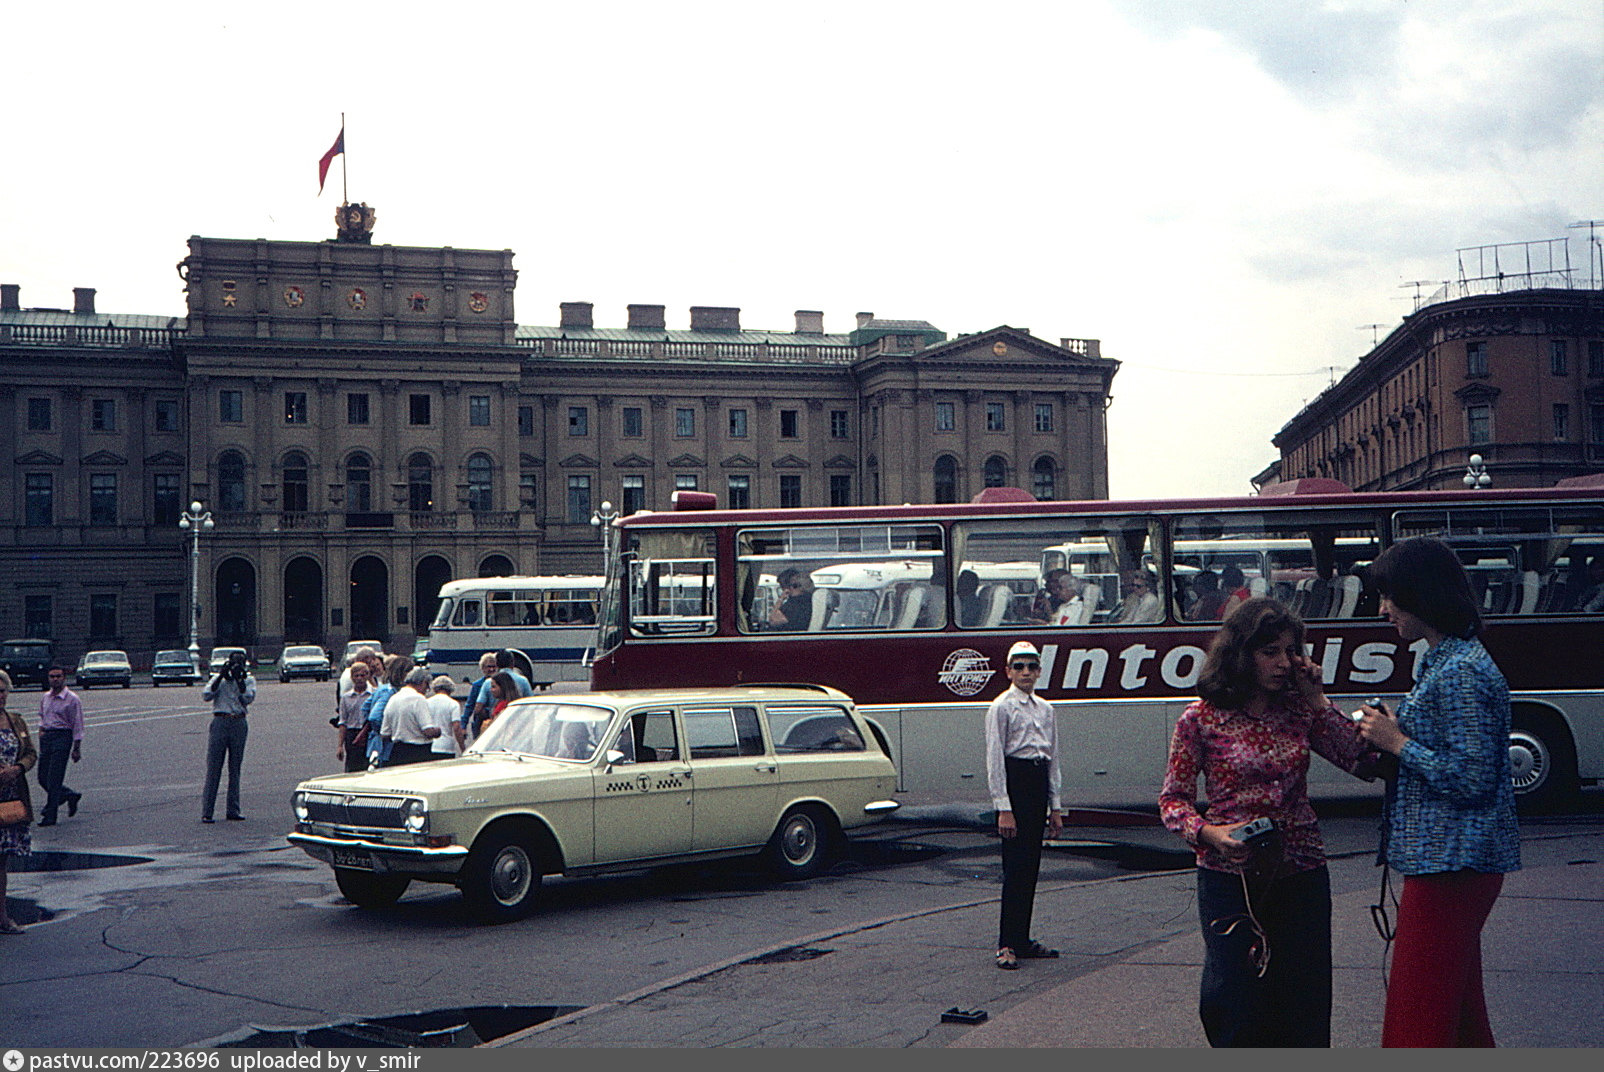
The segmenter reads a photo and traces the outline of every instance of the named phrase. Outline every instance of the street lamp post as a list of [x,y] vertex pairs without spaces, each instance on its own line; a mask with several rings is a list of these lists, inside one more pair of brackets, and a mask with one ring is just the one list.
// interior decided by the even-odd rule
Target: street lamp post
[[199,659],[198,633],[200,614],[199,591],[199,545],[201,533],[212,529],[214,525],[212,514],[204,510],[202,502],[196,500],[191,503],[188,512],[181,515],[178,524],[180,529],[191,533],[191,623],[189,651],[192,657]]
[[1493,478],[1487,473],[1483,458],[1479,453],[1470,455],[1466,472],[1462,479],[1465,486],[1472,491],[1489,487]]
[[609,501],[604,500],[590,518],[590,524],[600,530],[604,555],[603,574],[607,573],[610,568],[612,539],[612,523],[618,516],[618,512]]

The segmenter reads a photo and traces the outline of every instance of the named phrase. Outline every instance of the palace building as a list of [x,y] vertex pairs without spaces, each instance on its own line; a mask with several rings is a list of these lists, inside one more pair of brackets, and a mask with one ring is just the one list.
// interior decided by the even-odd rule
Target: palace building
[[[126,649],[139,667],[158,649],[189,644],[192,551],[197,550],[199,645],[241,644],[270,659],[286,641],[337,645],[369,637],[406,652],[432,619],[439,585],[457,576],[596,572],[602,544],[592,520],[605,500],[622,512],[666,508],[675,489],[714,491],[723,506],[758,508],[965,500],[987,486],[1018,485],[1045,499],[1107,497],[1106,411],[1118,362],[1101,356],[1098,339],[1042,340],[1011,326],[951,337],[924,320],[886,320],[860,312],[851,331],[825,333],[823,312],[802,310],[785,330],[744,328],[737,307],[693,306],[687,328],[670,328],[663,305],[629,305],[619,327],[598,322],[589,302],[562,302],[554,327],[517,323],[513,252],[373,245],[371,208],[342,205],[338,238],[320,243],[192,237],[181,271],[188,315],[181,318],[98,313],[93,289],[76,290],[73,309],[24,308],[18,283],[0,289],[0,437],[9,465],[0,468],[0,500],[13,505],[0,527],[0,635],[52,637],[61,661],[95,647]],[[196,500],[214,521],[196,541],[177,523]]]

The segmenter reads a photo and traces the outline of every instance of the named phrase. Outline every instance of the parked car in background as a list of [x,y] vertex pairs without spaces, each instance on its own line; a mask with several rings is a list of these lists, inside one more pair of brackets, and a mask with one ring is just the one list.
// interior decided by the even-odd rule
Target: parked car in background
[[0,669],[4,669],[10,677],[14,688],[19,688],[25,684],[36,683],[43,689],[48,686],[48,671],[53,662],[53,645],[49,639],[22,638],[7,640],[0,644]]
[[278,662],[279,681],[283,683],[297,677],[328,681],[331,676],[331,665],[327,653],[320,647],[313,645],[297,645],[284,648]]
[[462,758],[321,777],[299,784],[292,796],[295,824],[288,840],[331,867],[342,895],[364,909],[392,905],[414,880],[456,884],[476,916],[488,922],[516,919],[535,908],[542,876],[589,874],[760,852],[780,877],[801,879],[825,868],[844,833],[895,811],[896,772],[886,748],[847,695],[824,686],[753,686],[537,696],[511,703],[483,732]]
[[172,683],[184,685],[192,685],[201,682],[202,676],[199,656],[182,649],[172,649],[158,652],[153,662],[151,673],[153,686]]
[[245,655],[248,668],[254,668],[254,663],[248,650],[242,647],[214,647],[211,652],[209,666],[210,673],[214,674],[223,669],[232,654],[237,652]]
[[132,669],[127,653],[119,650],[87,651],[78,664],[74,674],[75,687],[85,689],[98,685],[120,685],[124,688],[131,687]]
[[427,667],[429,655],[429,640],[428,635],[417,637],[411,656],[416,665]]
[[371,649],[382,656],[386,652],[382,641],[375,640],[352,640],[347,643],[342,659],[342,667],[349,665],[351,658],[356,652],[365,647]]

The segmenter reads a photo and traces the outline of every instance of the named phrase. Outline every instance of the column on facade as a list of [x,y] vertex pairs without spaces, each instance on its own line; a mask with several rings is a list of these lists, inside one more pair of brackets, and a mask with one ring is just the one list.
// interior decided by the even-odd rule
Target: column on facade
[[821,463],[825,460],[829,444],[828,430],[824,425],[824,401],[817,398],[807,398],[802,410],[801,445],[800,457],[812,460],[808,468],[803,471],[804,493],[800,504],[807,506],[829,505],[828,487],[828,474]]
[[[497,428],[498,452],[503,459],[504,477],[502,483],[507,490],[506,510],[513,512],[517,530],[534,529],[534,518],[522,503],[522,462],[517,423],[518,389],[517,380],[497,382],[497,394],[491,397],[500,413],[492,418]],[[526,564],[515,559],[515,564],[522,570]]]
[[62,427],[61,446],[62,458],[59,486],[54,490],[56,516],[55,523],[60,526],[64,537],[72,542],[81,542],[81,533],[77,527],[87,523],[85,506],[86,496],[81,460],[84,454],[84,430],[88,425],[88,416],[84,411],[84,396],[81,387],[72,385],[62,388]]
[[669,509],[670,497],[674,489],[674,478],[673,467],[668,464],[673,455],[672,449],[673,443],[669,412],[669,400],[660,394],[649,397],[649,422],[648,439],[653,467],[651,479],[655,486],[650,494],[650,501],[658,503],[658,509]]
[[622,491],[619,471],[612,463],[616,460],[618,436],[615,429],[614,398],[611,394],[599,394],[596,398],[596,408],[595,437],[598,472],[592,494],[594,511],[602,501],[610,501],[616,506],[622,502]]
[[716,495],[721,506],[728,506],[727,488],[717,487],[717,475],[722,471],[718,464],[717,446],[718,438],[716,423],[720,418],[722,401],[718,396],[708,395],[701,398],[702,409],[696,441],[704,463],[701,480],[704,485],[699,489]]
[[772,467],[777,454],[775,446],[779,439],[778,418],[772,397],[762,396],[753,399],[753,410],[748,427],[749,440],[753,445],[755,471],[753,475],[754,485],[751,490],[753,505],[765,508],[773,508],[779,504],[779,473]]

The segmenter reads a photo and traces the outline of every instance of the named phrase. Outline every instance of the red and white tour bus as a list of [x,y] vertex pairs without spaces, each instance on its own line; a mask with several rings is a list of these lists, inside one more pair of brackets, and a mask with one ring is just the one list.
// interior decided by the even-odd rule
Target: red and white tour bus
[[[1429,533],[1455,546],[1473,579],[1486,618],[1485,642],[1509,681],[1515,702],[1511,748],[1517,790],[1527,804],[1559,802],[1604,774],[1604,489],[1584,478],[1568,488],[1357,494],[1330,480],[1273,485],[1254,497],[1152,501],[1039,502],[1016,489],[991,489],[972,504],[717,511],[711,495],[677,492],[675,508],[616,520],[591,678],[594,689],[803,681],[835,686],[854,697],[897,762],[903,791],[954,801],[985,797],[981,712],[1006,684],[1002,657],[1017,639],[1038,644],[1044,663],[1038,690],[1059,712],[1066,797],[1098,800],[1097,790],[1157,791],[1175,718],[1189,701],[1224,597],[1269,594],[1296,608],[1308,624],[1308,652],[1322,667],[1328,692],[1346,710],[1373,696],[1395,700],[1409,689],[1424,644],[1403,645],[1363,582],[1364,567],[1392,541]],[[1076,601],[1070,610],[1043,606],[1047,571],[1068,570]],[[796,620],[774,625],[782,577],[803,585],[804,604],[788,603]],[[1346,777],[1315,763],[1310,780],[1332,787]]]

